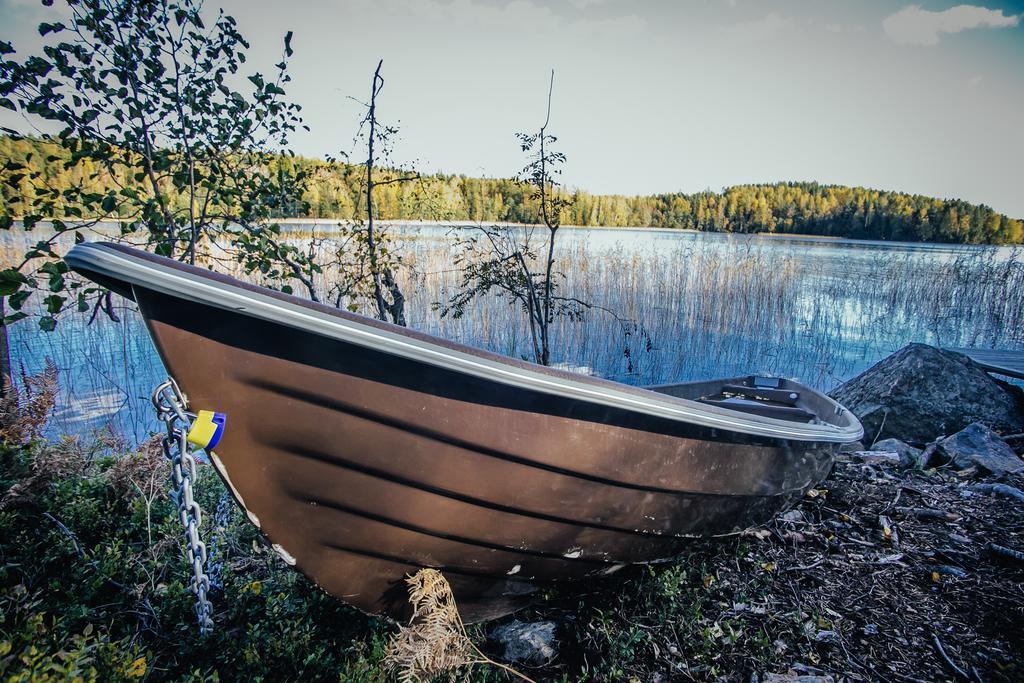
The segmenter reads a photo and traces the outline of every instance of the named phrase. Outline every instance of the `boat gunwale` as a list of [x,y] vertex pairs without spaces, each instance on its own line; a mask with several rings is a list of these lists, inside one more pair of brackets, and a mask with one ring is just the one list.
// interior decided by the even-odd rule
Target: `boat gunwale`
[[64,258],[71,267],[84,274],[94,273],[117,282],[146,288],[166,295],[244,314],[261,320],[290,327],[501,384],[709,428],[774,439],[842,444],[860,440],[864,430],[855,416],[825,394],[814,391],[834,408],[837,418],[846,422],[845,427],[828,422],[804,424],[723,409],[625,384],[525,362],[293,296],[122,245],[102,242],[77,244]]

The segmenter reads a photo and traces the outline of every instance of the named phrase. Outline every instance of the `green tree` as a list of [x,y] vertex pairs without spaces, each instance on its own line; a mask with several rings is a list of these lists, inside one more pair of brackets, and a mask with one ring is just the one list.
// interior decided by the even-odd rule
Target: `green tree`
[[[23,228],[30,229],[43,219],[52,219],[53,233],[30,250],[19,265],[0,274],[0,293],[15,312],[5,318],[5,324],[24,317],[23,306],[36,292],[43,294],[46,312],[39,320],[44,329],[52,329],[70,295],[80,310],[88,310],[87,296],[101,292],[66,277],[69,271],[57,247],[67,232],[82,240],[81,230],[102,220],[119,220],[123,234],[132,233],[154,252],[196,263],[197,256],[234,260],[287,292],[297,280],[314,300],[319,296],[312,277],[321,267],[303,252],[281,240],[276,218],[291,212],[304,213],[305,175],[276,162],[291,133],[302,125],[298,106],[285,100],[291,33],[285,35],[283,57],[269,78],[257,72],[245,78],[240,75],[248,45],[231,16],[205,17],[199,0],[85,0],[68,3],[68,23],[41,23],[38,31],[48,42],[40,54],[18,59],[10,42],[0,42],[0,104],[58,132],[44,141],[58,152],[45,157],[46,167],[60,169],[64,178],[45,173],[30,156],[27,163],[8,159],[0,170],[4,184],[19,187]],[[13,228],[14,213],[0,216],[1,228]],[[22,131],[4,129],[16,141],[23,140]]]

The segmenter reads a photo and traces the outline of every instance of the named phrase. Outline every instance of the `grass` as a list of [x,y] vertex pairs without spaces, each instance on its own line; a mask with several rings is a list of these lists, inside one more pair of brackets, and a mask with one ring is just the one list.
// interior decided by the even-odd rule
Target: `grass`
[[377,680],[388,628],[326,595],[283,564],[232,505],[221,529],[211,529],[217,504],[225,495],[222,483],[206,465],[196,495],[207,515],[202,532],[221,566],[215,599],[217,628],[206,640],[197,635],[181,540],[182,534],[173,506],[166,494],[167,463],[153,440],[136,449],[105,434],[49,442],[38,439],[42,426],[38,412],[21,411],[15,420],[7,419],[0,450],[0,677],[5,681],[238,680]]

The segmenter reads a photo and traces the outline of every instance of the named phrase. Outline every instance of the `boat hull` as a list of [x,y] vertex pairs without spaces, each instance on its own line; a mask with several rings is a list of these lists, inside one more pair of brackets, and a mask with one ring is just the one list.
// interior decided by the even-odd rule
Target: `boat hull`
[[[306,302],[123,248],[76,250],[68,257],[74,268],[136,300],[167,369],[185,393],[192,409],[226,413],[227,427],[209,459],[248,516],[281,555],[324,590],[367,612],[401,619],[409,614],[404,578],[423,566],[440,569],[448,578],[467,623],[499,616],[520,606],[539,585],[612,573],[628,564],[663,561],[681,554],[692,537],[733,533],[764,521],[794,503],[828,474],[837,445],[860,436],[860,424],[846,415],[839,426],[808,426],[740,415],[649,391],[525,364]],[[257,310],[264,300],[305,317],[308,310],[323,318],[300,324]],[[802,387],[825,409],[843,415],[841,406]],[[224,288],[224,296],[204,293],[213,286]],[[336,324],[355,339],[330,332]]]
[[546,397],[504,386],[470,386],[434,368],[412,366],[379,352],[138,289],[135,294],[170,374],[176,378],[194,408],[226,412],[230,423],[211,460],[251,519],[276,546],[319,586],[365,611],[401,617],[407,604],[402,578],[424,565],[441,569],[449,579],[467,621],[481,620],[514,609],[536,584],[613,572],[624,564],[665,560],[683,551],[687,537],[730,533],[762,522],[793,503],[827,474],[833,453],[829,444],[761,440],[603,410],[598,422],[580,406],[562,406]]

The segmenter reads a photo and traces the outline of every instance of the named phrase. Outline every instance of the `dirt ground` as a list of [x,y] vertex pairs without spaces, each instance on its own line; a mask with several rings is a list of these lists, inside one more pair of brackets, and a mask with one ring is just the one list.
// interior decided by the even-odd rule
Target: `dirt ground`
[[623,580],[598,582],[574,591],[563,589],[518,618],[530,621],[548,619],[558,623],[560,653],[554,661],[525,671],[539,680],[574,680],[580,676],[603,680],[665,681],[670,680],[792,680],[801,675],[852,681],[1024,680],[1024,553],[1024,523],[1024,502],[986,485],[1001,484],[1024,489],[1024,475],[985,479],[939,470],[920,472],[868,464],[845,455],[828,479],[795,508],[770,525],[735,538],[695,543],[692,551],[675,563],[635,569]]

